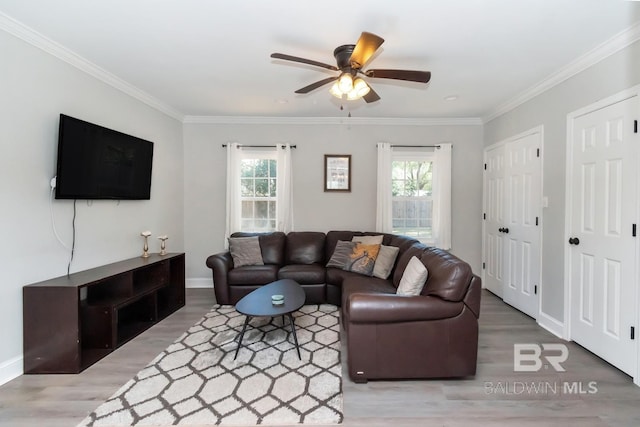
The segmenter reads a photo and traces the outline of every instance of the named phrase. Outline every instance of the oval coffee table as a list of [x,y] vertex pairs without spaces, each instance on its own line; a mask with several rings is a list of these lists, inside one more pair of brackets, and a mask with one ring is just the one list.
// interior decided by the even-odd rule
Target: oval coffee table
[[[284,327],[284,316],[288,317],[296,348],[299,359],[301,359],[294,323],[293,317],[291,313],[301,308],[305,302],[305,294],[303,289],[296,281],[289,279],[282,279],[263,286],[253,291],[244,297],[236,304],[235,309],[240,313],[246,316],[244,324],[238,340],[238,345],[234,357],[234,361],[242,344],[242,340],[249,322],[252,317],[283,317],[283,329]],[[280,305],[273,305],[271,299],[272,295],[284,295],[284,304]]]

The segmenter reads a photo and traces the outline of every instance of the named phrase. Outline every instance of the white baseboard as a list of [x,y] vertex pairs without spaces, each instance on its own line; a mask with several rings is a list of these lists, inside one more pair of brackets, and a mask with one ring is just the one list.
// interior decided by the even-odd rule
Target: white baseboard
[[559,338],[563,338],[564,324],[556,319],[540,311],[537,321],[538,325],[551,333]]
[[187,278],[186,280],[185,287],[188,288],[213,288],[213,282],[211,278]]
[[14,379],[23,374],[23,356],[19,356],[0,363],[0,385],[4,384]]

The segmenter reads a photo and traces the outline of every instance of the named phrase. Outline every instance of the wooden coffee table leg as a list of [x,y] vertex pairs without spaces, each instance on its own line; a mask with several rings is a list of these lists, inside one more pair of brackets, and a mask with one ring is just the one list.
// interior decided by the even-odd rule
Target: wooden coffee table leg
[[246,330],[248,324],[250,320],[250,316],[246,316],[244,324],[238,340],[238,345],[235,353],[234,360],[236,359],[240,348],[242,343],[243,336]]
[[299,359],[301,360],[301,357],[297,338],[293,317],[290,312],[287,315],[289,319],[291,327],[291,331],[293,335],[296,348]]

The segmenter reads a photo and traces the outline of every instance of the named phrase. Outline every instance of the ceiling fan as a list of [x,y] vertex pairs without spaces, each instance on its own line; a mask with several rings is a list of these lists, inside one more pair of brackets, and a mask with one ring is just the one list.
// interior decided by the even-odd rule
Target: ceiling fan
[[320,67],[334,71],[340,71],[339,75],[323,79],[295,91],[294,93],[305,94],[329,83],[334,82],[330,90],[331,94],[341,99],[345,96],[349,101],[362,98],[368,103],[378,101],[380,97],[359,75],[361,74],[369,78],[381,78],[401,80],[423,83],[428,83],[431,77],[431,72],[425,71],[386,69],[376,69],[362,70],[364,66],[382,44],[384,39],[374,34],[367,32],[363,32],[355,45],[343,45],[338,47],[333,51],[338,67],[309,59],[278,53],[271,53],[271,58],[297,62]]

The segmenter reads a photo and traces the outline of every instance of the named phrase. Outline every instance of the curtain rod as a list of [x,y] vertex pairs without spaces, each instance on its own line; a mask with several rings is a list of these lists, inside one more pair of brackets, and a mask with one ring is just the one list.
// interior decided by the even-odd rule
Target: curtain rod
[[[250,148],[277,148],[277,145],[238,145],[238,148],[245,148],[243,147]],[[295,145],[291,145],[292,150],[298,147]],[[225,148],[227,147],[227,144],[222,144],[222,147]]]
[[439,148],[442,146],[438,145],[391,145],[392,148],[435,148]]

